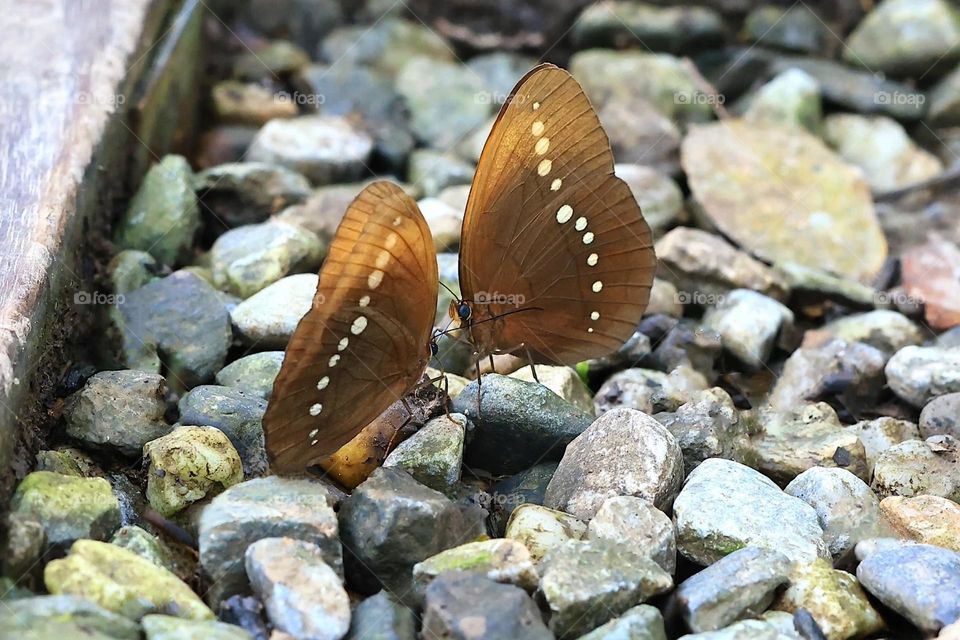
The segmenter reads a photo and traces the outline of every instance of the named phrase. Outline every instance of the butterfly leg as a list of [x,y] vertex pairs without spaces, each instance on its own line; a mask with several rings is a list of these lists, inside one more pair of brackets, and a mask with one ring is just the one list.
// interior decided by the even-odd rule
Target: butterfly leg
[[540,383],[532,356],[528,346],[523,345],[524,350],[535,382]]
[[[494,358],[492,353],[488,355],[490,368],[490,372],[492,373],[496,373],[495,367],[495,363]],[[479,378],[479,374],[478,372],[478,376]],[[479,372],[479,367],[478,370]]]

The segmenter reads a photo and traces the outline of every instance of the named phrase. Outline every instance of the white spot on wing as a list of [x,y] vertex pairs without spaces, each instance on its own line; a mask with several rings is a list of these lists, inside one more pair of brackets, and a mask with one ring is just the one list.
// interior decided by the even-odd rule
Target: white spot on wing
[[381,270],[377,269],[372,272],[368,277],[368,287],[371,289],[376,289],[381,283],[385,273]]
[[392,256],[389,251],[385,250],[381,250],[377,257],[375,262],[375,266],[379,269],[383,269],[389,262]]
[[385,242],[385,246],[387,249],[391,249],[395,246],[398,241],[399,237],[397,233],[393,232],[387,238]]
[[560,207],[557,212],[556,217],[557,222],[562,224],[568,222],[571,218],[573,214],[573,210],[571,206],[565,204]]
[[308,435],[309,438],[315,438],[319,431],[319,429],[313,429]]
[[600,317],[600,313],[596,311],[592,311],[590,315],[591,320],[597,321]]
[[325,389],[328,385],[330,380],[329,376],[324,376],[318,381],[317,386],[317,390],[321,390]]
[[562,179],[558,178],[557,178],[552,181],[551,186],[551,188],[550,186],[551,191],[555,191],[559,190],[562,184]]
[[603,285],[602,281],[598,280],[592,284],[592,291],[596,293],[598,293],[602,290],[603,286]]
[[349,340],[346,336],[339,341],[338,346],[338,351],[344,351],[347,347],[349,343]]
[[537,169],[538,175],[542,176],[546,176],[551,171],[552,167],[552,160],[546,159],[541,161],[538,165]]
[[367,307],[369,304],[370,300],[370,296],[368,295],[363,295],[359,300],[359,306],[362,307]]
[[588,231],[583,236],[582,240],[585,245],[588,245],[592,243],[594,239],[594,235],[593,233]]
[[544,155],[548,151],[550,143],[549,138],[543,137],[536,142],[534,151],[538,155]]
[[588,266],[595,266],[598,262],[598,254],[592,252],[587,258],[586,262]]
[[587,219],[582,216],[576,220],[575,224],[575,228],[577,231],[581,231],[586,228],[587,224]]
[[354,320],[351,326],[350,331],[355,335],[359,335],[364,331],[367,326],[368,322],[367,318],[363,316],[360,316]]
[[534,111],[538,110],[540,107],[540,103],[538,102],[534,102],[532,106]]
[[545,126],[543,122],[539,120],[533,122],[531,130],[532,135],[537,136],[541,136],[545,130]]
[[336,366],[340,359],[340,355],[338,354],[334,354],[329,358],[328,362],[328,366],[332,368]]
[[315,417],[319,415],[323,408],[323,404],[317,403],[311,406],[309,410],[310,415]]

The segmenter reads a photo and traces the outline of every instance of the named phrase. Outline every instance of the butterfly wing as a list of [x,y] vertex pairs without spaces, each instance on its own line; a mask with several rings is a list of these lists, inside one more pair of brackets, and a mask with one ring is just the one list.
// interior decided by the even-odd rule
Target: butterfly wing
[[396,401],[405,395],[419,380],[426,367],[437,298],[438,280],[436,256],[430,231],[415,202],[398,187],[388,182],[375,182],[366,187],[350,205],[337,230],[320,273],[319,284],[311,309],[300,321],[290,341],[263,422],[267,450],[275,471],[300,471],[335,452]]
[[[461,243],[460,282],[463,297],[475,307],[473,338],[480,353],[514,349],[524,344],[538,359],[567,364],[604,355],[616,350],[632,335],[647,305],[656,265],[650,230],[628,186],[614,175],[614,160],[609,142],[585,93],[568,72],[544,63],[522,78],[504,105],[483,150],[467,203]],[[484,326],[479,320],[526,308]]]

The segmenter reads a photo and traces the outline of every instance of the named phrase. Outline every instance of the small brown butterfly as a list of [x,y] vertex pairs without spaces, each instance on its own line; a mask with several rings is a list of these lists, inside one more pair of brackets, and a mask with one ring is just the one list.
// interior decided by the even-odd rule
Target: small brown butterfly
[[[461,235],[460,282],[462,297],[451,305],[478,357],[521,350],[534,361],[571,364],[615,351],[633,334],[647,304],[656,264],[650,231],[628,186],[614,175],[613,153],[597,116],[578,83],[566,71],[544,63],[522,78],[503,106],[483,150],[469,196]],[[396,186],[381,181],[368,186],[347,210],[323,267],[313,307],[301,321],[292,337],[263,422],[267,447],[275,471],[301,470],[328,457],[417,384],[429,361],[438,284],[436,257],[430,232],[414,201]]]

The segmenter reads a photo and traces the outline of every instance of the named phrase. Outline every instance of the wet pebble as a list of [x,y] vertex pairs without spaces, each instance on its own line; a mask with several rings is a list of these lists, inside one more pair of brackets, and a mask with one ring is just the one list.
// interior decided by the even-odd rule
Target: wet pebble
[[407,472],[416,480],[426,486],[448,494],[460,479],[464,444],[467,427],[467,418],[461,414],[454,413],[432,419],[409,438],[398,445],[387,457],[382,466],[400,468]]
[[179,271],[125,294],[123,303],[114,309],[114,322],[122,338],[122,362],[127,368],[159,373],[163,367],[167,372],[165,376],[169,385],[176,389],[188,388],[212,379],[214,373],[222,367],[232,339],[229,314],[216,289],[193,273]]
[[210,385],[203,385],[194,388],[179,400],[180,424],[189,425],[202,425],[216,428],[226,436],[235,448],[243,463],[244,472],[248,475],[255,475],[263,472],[267,466],[266,455],[261,421],[266,408],[266,402],[260,398],[240,389]]
[[924,337],[919,326],[904,315],[895,311],[881,309],[872,311],[844,316],[825,324],[822,328],[806,332],[804,339],[805,346],[828,342],[832,337],[848,342],[863,342],[891,355],[903,347],[922,344]]
[[413,611],[399,603],[385,591],[381,592],[362,601],[352,612],[350,630],[345,640],[416,640],[416,619]]
[[263,538],[250,545],[245,552],[245,567],[253,590],[264,603],[268,618],[275,629],[299,638],[314,640],[339,640],[348,632],[350,621],[350,602],[339,575],[325,562],[324,553],[316,544],[293,538]]
[[424,196],[433,197],[438,195],[445,189],[452,186],[468,184],[472,181],[475,169],[472,164],[460,159],[451,153],[444,153],[429,149],[421,149],[413,152],[409,159],[408,178],[411,183],[418,186]]
[[10,512],[17,517],[33,521],[41,525],[47,544],[65,546],[79,539],[107,540],[121,524],[120,504],[108,481],[102,478],[81,478],[45,471],[35,471],[26,476],[18,485],[11,499]]
[[936,495],[920,495],[912,497],[889,496],[880,503],[880,509],[887,521],[900,536],[922,543],[935,545],[960,552],[960,505],[951,500]]
[[764,367],[770,356],[782,326],[792,324],[795,316],[787,307],[775,300],[754,291],[743,289],[736,289],[727,294],[718,304],[708,309],[703,319],[703,323],[706,328],[718,333],[722,341],[724,349],[754,370]]
[[536,365],[536,379],[530,367],[524,367],[510,374],[510,377],[528,382],[535,382],[549,389],[568,402],[589,414],[594,411],[592,394],[576,371],[569,367],[545,365]]
[[116,531],[110,541],[113,544],[128,550],[158,566],[174,572],[176,568],[174,557],[169,547],[162,541],[141,527],[134,525],[125,525]]
[[823,538],[816,511],[801,500],[785,494],[771,480],[754,470],[735,462],[721,459],[708,459],[691,472],[674,504],[674,521],[676,525],[678,551],[687,558],[702,565],[708,565],[741,547],[754,546],[781,552],[793,561],[811,561],[819,557],[830,558],[829,550]]
[[528,549],[533,559],[538,561],[543,559],[549,552],[562,547],[569,541],[586,539],[588,530],[587,523],[569,514],[535,504],[522,504],[514,510],[506,526],[505,537],[519,541]]
[[886,365],[885,372],[890,387],[900,398],[918,408],[923,406],[934,397],[960,391],[960,348],[907,346],[896,352]]
[[453,404],[454,411],[465,415],[476,427],[466,446],[465,461],[468,466],[500,474],[515,473],[539,462],[559,459],[563,454],[563,447],[580,434],[592,422],[592,417],[543,386],[496,374],[483,375],[482,383],[473,381],[458,395]]
[[924,544],[901,546],[876,552],[865,558],[857,568],[856,577],[866,590],[884,604],[905,617],[927,634],[936,633],[939,629],[960,619],[960,600],[955,595],[960,592],[960,554],[946,549]]
[[957,441],[948,436],[935,436],[924,441],[918,440],[908,440],[889,448],[880,455],[876,463],[871,487],[881,499],[892,495],[909,496],[928,494],[941,496],[955,501],[960,500],[960,446]]
[[601,386],[594,397],[595,412],[599,415],[621,408],[634,409],[650,415],[663,411],[673,411],[691,400],[697,392],[707,388],[706,382],[701,375],[687,368],[679,368],[670,374],[651,369],[631,368],[611,375]]
[[673,575],[676,570],[676,546],[674,525],[670,518],[643,498],[628,496],[618,496],[606,499],[596,514],[588,523],[588,539],[624,545],[634,552],[645,554],[653,560],[665,571]]
[[675,412],[659,413],[653,416],[668,429],[677,441],[683,453],[685,473],[689,473],[699,464],[709,458],[724,458],[747,464],[755,462],[756,457],[751,444],[747,421],[742,419],[728,393],[722,389],[716,387],[694,394],[691,400],[677,408]]
[[164,269],[162,265],[158,263],[154,257],[145,251],[129,249],[119,251],[111,260],[107,268],[109,274],[112,291],[116,294],[125,294],[141,287],[159,278]]
[[241,627],[221,622],[205,620],[187,620],[178,617],[158,614],[151,614],[144,617],[141,621],[146,640],[193,640],[198,637],[207,640],[255,640],[252,635]]
[[857,435],[864,447],[866,455],[868,473],[872,478],[877,460],[881,454],[892,446],[911,439],[921,440],[916,424],[908,421],[889,417],[882,417],[867,421],[863,421],[844,427]]
[[279,372],[284,356],[284,351],[266,351],[245,356],[234,361],[217,372],[215,380],[218,385],[239,389],[268,401],[272,393],[274,381]]
[[0,611],[0,633],[9,638],[26,638],[30,640],[41,640],[45,638],[89,638],[93,640],[140,640],[139,627],[135,621],[106,609],[83,597],[68,595],[43,595],[18,598],[4,597],[4,605]]
[[316,235],[296,225],[278,221],[271,221],[266,223],[245,225],[225,232],[217,238],[210,251],[210,264],[214,286],[242,298],[248,298],[259,291],[293,273],[317,271],[326,249]]
[[606,622],[634,606],[670,589],[673,585],[672,577],[647,556],[636,553],[621,545],[611,545],[603,541],[571,542],[550,552],[544,560],[540,591],[551,612],[550,629],[560,638],[575,638]]
[[789,127],[800,127],[815,133],[819,130],[821,123],[821,104],[820,87],[816,80],[807,73],[799,69],[787,69],[762,86],[749,98],[749,102],[744,114],[744,119],[765,123],[777,124]]
[[604,414],[568,445],[558,468],[548,486],[544,504],[549,507],[562,510],[584,519],[592,518],[607,498],[619,495],[633,495],[649,500],[661,510],[669,510],[683,480],[683,459],[681,450],[672,434],[658,422],[649,416],[633,409],[617,409]]
[[419,595],[423,594],[432,580],[445,572],[462,570],[477,572],[496,582],[512,584],[531,592],[538,588],[539,576],[529,552],[523,544],[513,539],[506,538],[476,541],[446,550],[413,566],[413,587]]
[[791,563],[787,557],[777,551],[749,546],[730,553],[680,584],[673,596],[681,614],[689,629],[696,633],[720,629],[738,620],[755,616],[766,610],[774,600],[776,590],[788,581]]
[[323,550],[325,562],[339,574],[342,570],[342,557],[338,534],[337,518],[330,505],[330,495],[322,484],[308,480],[288,479],[272,476],[248,481],[230,487],[205,506],[199,516],[197,526],[200,564],[204,574],[214,586],[208,594],[209,601],[217,604],[231,595],[244,592],[249,588],[243,562],[238,562],[250,545],[260,539],[282,537],[300,539],[315,545]]
[[471,572],[456,571],[443,574],[432,582],[426,592],[422,634],[427,637],[448,638],[452,640],[500,640],[504,638],[519,640],[548,640],[554,637],[545,625],[533,600],[520,588],[510,585],[497,583],[479,574]]
[[655,240],[677,223],[684,215],[684,204],[682,192],[673,179],[652,167],[641,164],[617,163],[615,167],[615,174],[627,183],[641,208],[645,220],[651,228]]
[[797,476],[783,491],[789,495],[799,498],[815,509],[823,532],[823,537],[834,559],[839,559],[852,550],[859,540],[882,535],[880,503],[867,484],[861,479],[844,469],[819,467],[813,467]]
[[558,467],[558,462],[547,462],[535,465],[522,472],[494,483],[489,490],[491,498],[490,511],[490,521],[494,531],[498,536],[504,532],[507,522],[516,509],[525,504],[542,505],[547,485]]
[[250,146],[247,156],[248,160],[281,165],[302,174],[314,184],[319,185],[358,179],[363,174],[374,143],[369,135],[345,119],[334,116],[310,115],[296,118],[271,120],[260,129]]
[[658,609],[649,605],[639,605],[629,609],[617,617],[579,638],[579,640],[608,640],[620,638],[631,640],[666,640],[663,617]]
[[346,551],[348,581],[352,588],[363,593],[373,593],[384,587],[406,602],[412,598],[412,566],[446,549],[468,542],[484,532],[479,522],[442,494],[419,483],[404,471],[392,468],[379,468],[341,504],[339,515],[341,540]]
[[167,435],[147,443],[144,447],[144,455],[149,463],[146,496],[152,507],[161,515],[170,516],[195,502],[220,491],[243,480],[243,467],[239,454],[225,434],[215,427],[179,426]]
[[268,286],[237,305],[230,313],[230,318],[240,339],[247,345],[268,349],[281,349],[285,347],[300,320],[309,310],[313,301],[319,279],[317,275],[304,273],[285,277]]
[[125,370],[100,372],[89,378],[83,388],[68,398],[64,410],[67,434],[92,448],[115,451],[125,456],[140,456],[144,444],[168,433],[171,428],[165,420],[167,384],[164,378],[158,374],[141,371]]

